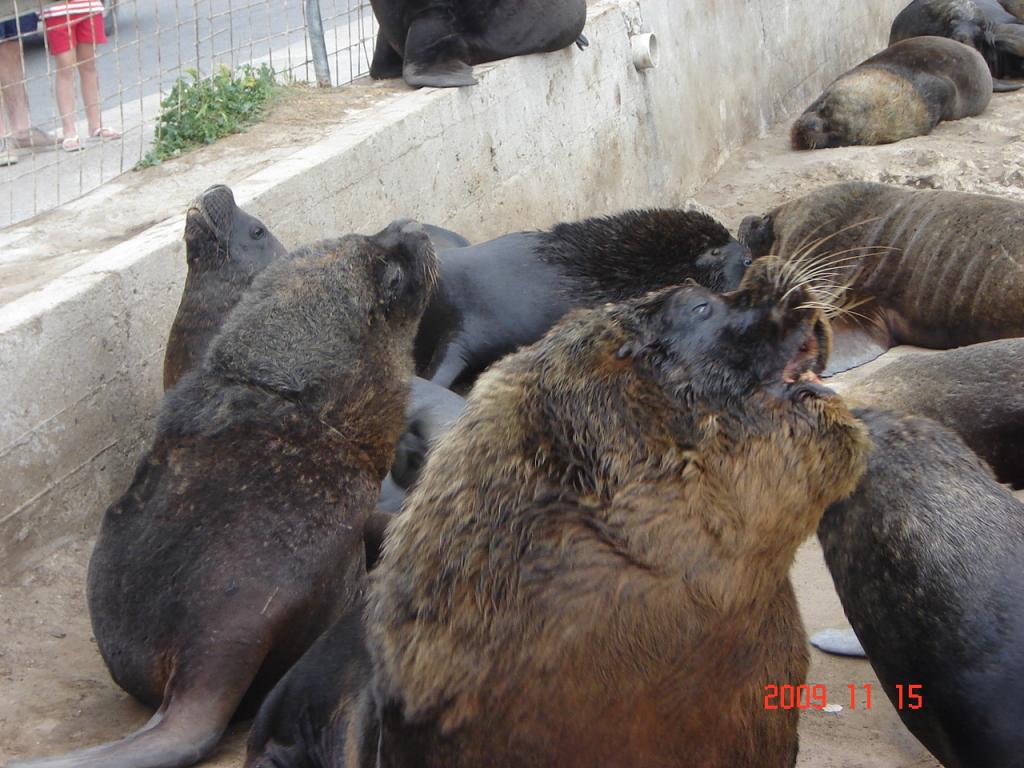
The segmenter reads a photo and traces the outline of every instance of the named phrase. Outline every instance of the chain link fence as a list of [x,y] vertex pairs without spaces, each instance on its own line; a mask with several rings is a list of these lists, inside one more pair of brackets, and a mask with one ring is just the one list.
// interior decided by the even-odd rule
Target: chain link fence
[[[205,77],[217,72],[222,65],[235,70],[246,65],[269,65],[278,81],[344,84],[368,72],[376,35],[376,23],[368,0],[93,0],[103,3],[103,22],[109,42],[96,45],[96,64],[102,125],[121,133],[120,138],[93,140],[89,133],[79,81],[75,78],[75,122],[82,150],[65,152],[61,142],[64,133],[55,97],[57,65],[40,22],[38,30],[30,31],[31,23],[19,25],[17,36],[0,40],[0,76],[2,108],[0,166],[0,229],[65,204],[135,167],[151,148],[162,102],[180,78],[191,78],[190,69]],[[36,146],[31,146],[17,114],[27,96],[28,123],[49,136],[34,132]],[[38,9],[40,0],[16,0],[18,14]]]

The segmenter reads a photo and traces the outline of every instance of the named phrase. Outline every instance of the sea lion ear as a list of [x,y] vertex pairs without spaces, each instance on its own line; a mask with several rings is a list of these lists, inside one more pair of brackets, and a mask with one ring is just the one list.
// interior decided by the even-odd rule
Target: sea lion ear
[[696,287],[700,287],[700,285],[695,279],[688,277],[683,281],[682,286],[687,288]]

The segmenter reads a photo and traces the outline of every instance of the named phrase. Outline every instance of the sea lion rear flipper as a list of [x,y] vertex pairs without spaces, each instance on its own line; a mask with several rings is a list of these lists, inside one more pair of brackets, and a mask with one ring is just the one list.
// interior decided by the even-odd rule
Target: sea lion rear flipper
[[581,33],[577,38],[575,42],[576,45],[581,51],[586,49],[590,44],[589,40],[585,34]]
[[472,68],[468,63],[470,56],[468,45],[462,36],[452,29],[450,21],[437,15],[426,14],[416,18],[410,26],[407,34],[403,75],[406,82],[412,87],[458,87],[475,85],[478,81],[473,77]]
[[834,375],[874,360],[888,350],[892,345],[892,340],[885,326],[872,324],[867,326],[855,322],[838,319],[832,323],[833,332],[832,347],[827,366],[823,374],[825,377]]
[[165,695],[165,705],[139,730],[120,740],[72,752],[59,757],[11,761],[5,768],[136,768],[143,765],[155,768],[186,766],[196,763],[213,751],[227,726],[249,681],[240,689],[208,691]]
[[993,92],[997,93],[1017,91],[1024,87],[1024,81],[1010,81],[993,77]]
[[375,79],[386,79],[402,77],[403,72],[403,64],[401,56],[384,36],[383,30],[379,29],[373,58],[369,71],[371,77]]

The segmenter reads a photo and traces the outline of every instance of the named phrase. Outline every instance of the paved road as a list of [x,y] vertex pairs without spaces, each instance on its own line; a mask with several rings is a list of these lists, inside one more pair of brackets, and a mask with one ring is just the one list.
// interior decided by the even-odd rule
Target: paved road
[[[313,80],[303,13],[304,0],[120,0],[111,21],[110,43],[99,47],[98,63],[104,123],[124,129],[125,141],[87,146],[86,151],[72,155],[58,151],[19,153],[19,164],[0,170],[0,228],[72,200],[135,166],[150,144],[161,97],[191,67],[206,75],[221,63],[236,67],[247,62],[268,60],[278,74],[290,73],[296,80]],[[375,30],[367,0],[320,0],[333,80],[337,85],[366,73]],[[25,44],[26,77],[33,123],[47,131],[60,133],[52,89],[52,61],[39,36]],[[84,115],[79,111],[79,134],[85,137]]]
[[[120,0],[108,25],[113,30],[108,44],[100,47],[99,63],[101,90],[104,109],[168,89],[187,67],[209,74],[215,62],[234,66],[305,41],[303,0]],[[38,37],[26,45],[25,53],[30,102],[36,124],[55,126],[56,111],[52,94],[52,61]],[[320,0],[325,27],[331,28],[351,20],[358,22],[362,5],[362,20],[367,22],[365,4],[359,0]],[[342,61],[332,61],[332,74],[342,82],[351,79],[347,54]],[[346,48],[350,41],[328,39],[328,49]],[[292,69],[300,63],[296,57],[275,67]]]

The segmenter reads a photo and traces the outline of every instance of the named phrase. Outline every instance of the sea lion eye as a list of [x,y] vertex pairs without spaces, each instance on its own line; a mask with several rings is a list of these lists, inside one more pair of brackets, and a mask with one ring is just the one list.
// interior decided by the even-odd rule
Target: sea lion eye
[[706,318],[710,313],[710,306],[709,302],[704,301],[696,305],[692,308],[692,313],[702,318]]
[[711,250],[711,255],[715,256],[719,256],[721,253],[721,249],[719,248],[715,248]]
[[743,262],[743,266],[746,267],[750,267],[752,264],[752,257],[748,256],[744,258]]
[[253,225],[250,231],[250,235],[252,239],[257,240],[263,238],[265,234],[265,230],[262,226],[258,225]]

